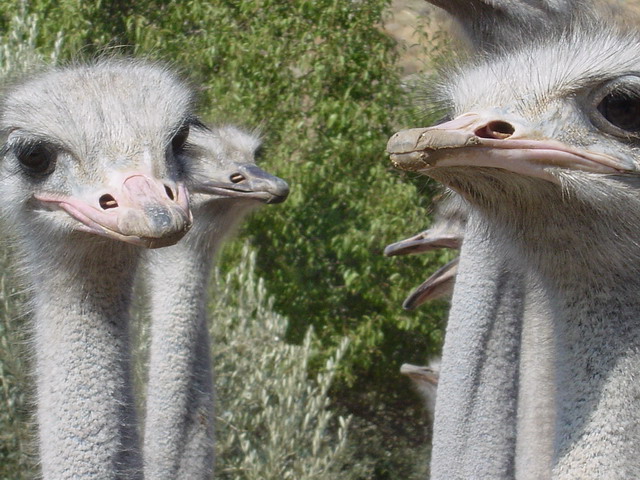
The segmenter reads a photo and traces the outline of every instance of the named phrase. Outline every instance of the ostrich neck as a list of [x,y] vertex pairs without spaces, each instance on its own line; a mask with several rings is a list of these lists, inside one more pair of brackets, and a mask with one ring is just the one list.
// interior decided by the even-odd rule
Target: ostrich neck
[[515,465],[518,352],[520,345],[520,321],[523,309],[524,283],[522,274],[503,258],[498,239],[486,236],[481,220],[471,215],[461,252],[459,270],[444,344],[434,426],[431,474],[434,480],[448,480],[474,478],[513,479]]
[[176,245],[159,250],[147,252],[148,266],[147,279],[151,288],[152,302],[152,314],[154,318],[164,317],[187,314],[191,316],[196,313],[200,316],[204,314],[205,301],[214,257],[217,249],[210,246],[204,246],[189,236]]
[[[614,222],[589,210],[578,211],[562,208],[547,214],[544,219],[524,216],[519,229],[513,229],[517,223],[491,225],[486,231],[500,231],[503,239],[501,251],[511,264],[518,264],[529,275],[537,279],[537,293],[531,300],[539,305],[530,307],[539,316],[534,323],[525,323],[526,335],[541,335],[553,342],[543,341],[538,354],[529,349],[522,361],[520,388],[527,388],[527,376],[535,368],[550,368],[553,374],[542,376],[556,384],[550,389],[556,401],[537,403],[543,412],[534,412],[536,402],[520,402],[519,418],[538,416],[546,420],[553,419],[555,428],[550,467],[553,478],[569,479],[590,478],[638,478],[640,474],[640,459],[637,454],[637,447],[640,443],[640,419],[636,416],[640,405],[640,385],[633,380],[640,369],[640,306],[639,287],[640,257],[633,228],[634,221]],[[525,395],[545,395],[545,390],[521,392],[520,399]]]
[[[31,282],[34,293],[34,321],[40,449],[43,477],[49,479],[91,478],[96,479],[125,479],[140,478],[141,466],[137,444],[134,407],[129,368],[128,311],[132,281],[137,261],[137,254],[133,247],[100,241],[100,247],[74,250],[45,248],[31,251],[42,252],[41,259],[36,254],[27,262],[32,268]],[[33,268],[34,264],[47,265],[38,271]],[[58,266],[48,265],[58,260]]]
[[[638,245],[640,218],[637,177],[598,176],[574,171],[561,177],[562,185],[494,169],[458,168],[434,170],[432,176],[461,193],[473,207],[465,236],[444,349],[434,429],[433,478],[473,478],[472,469],[456,474],[468,457],[476,460],[485,471],[505,465],[505,448],[482,457],[467,455],[489,443],[481,434],[462,436],[483,420],[478,416],[463,417],[469,409],[450,415],[447,405],[459,410],[462,398],[474,405],[491,403],[496,412],[511,412],[488,427],[493,431],[501,427],[509,439],[509,425],[516,425],[516,478],[557,478],[562,480],[608,478],[640,478],[640,456],[636,455],[640,439],[640,385],[634,380],[640,368],[640,249]],[[483,383],[448,374],[450,364],[474,364],[471,360],[494,354],[486,342],[465,340],[479,338],[477,331],[489,332],[503,320],[495,310],[485,320],[485,308],[505,303],[494,295],[503,275],[522,275],[525,280],[524,291],[513,291],[524,300],[524,309],[505,312],[521,325],[511,331],[502,329],[502,340],[494,340],[499,356],[518,349],[512,365],[520,365],[514,383],[509,369],[504,384],[495,387],[506,396],[499,402],[495,390],[479,395]],[[502,475],[490,475],[486,478],[514,478],[502,468]],[[513,398],[518,398],[517,415],[513,415]],[[475,360],[476,370],[482,368],[483,362]],[[494,266],[503,264],[502,273]],[[472,282],[474,274],[482,281]],[[532,401],[531,396],[545,397]]]
[[572,290],[556,290],[548,296],[553,299],[553,329],[556,340],[556,382],[558,389],[554,473],[560,478],[632,478],[640,478],[640,460],[637,454],[637,447],[640,443],[640,421],[637,412],[640,407],[640,386],[635,379],[640,368],[640,303],[637,296],[637,281],[626,279],[617,285],[597,286],[577,282]]
[[191,232],[177,245],[148,253],[148,271],[147,280],[151,293],[151,339],[144,450],[145,477],[158,480],[180,478],[205,479],[211,477],[213,468],[213,392],[209,337],[206,319],[206,303],[210,273],[218,242],[206,242],[197,232]]

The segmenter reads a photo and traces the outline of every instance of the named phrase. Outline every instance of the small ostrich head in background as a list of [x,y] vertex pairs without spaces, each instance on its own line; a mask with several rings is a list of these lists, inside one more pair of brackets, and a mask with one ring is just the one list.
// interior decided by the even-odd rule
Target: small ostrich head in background
[[247,213],[260,205],[282,203],[289,195],[289,186],[285,181],[264,171],[255,164],[261,150],[261,142],[258,136],[231,125],[217,126],[209,128],[201,124],[196,124],[192,126],[186,146],[185,176],[191,193],[191,206],[198,221],[194,222],[194,234],[189,236],[210,243],[209,248],[216,249],[221,241],[232,234]]

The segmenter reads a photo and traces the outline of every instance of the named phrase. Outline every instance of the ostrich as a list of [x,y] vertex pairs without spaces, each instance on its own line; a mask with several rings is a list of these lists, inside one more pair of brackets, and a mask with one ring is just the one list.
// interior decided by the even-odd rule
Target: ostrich
[[[469,0],[465,1],[455,0],[426,0],[430,3],[446,11],[456,20],[463,38],[473,50],[479,49],[489,52],[503,50],[505,41],[509,41],[514,45],[520,43],[521,39],[530,38],[542,30],[546,34],[551,34],[553,30],[561,32],[563,26],[572,20],[572,15],[576,12],[581,12],[590,6],[587,0],[562,0],[556,1],[540,0],[524,1],[516,0],[515,6],[513,0]],[[567,2],[571,2],[576,11],[566,8]]]
[[128,325],[131,288],[141,248],[167,246],[179,240],[190,227],[187,191],[179,179],[180,165],[178,161],[193,118],[191,89],[164,67],[133,60],[101,60],[88,65],[53,68],[16,83],[5,92],[0,115],[3,142],[0,187],[4,200],[0,208],[4,224],[12,229],[24,275],[31,291],[39,447],[42,475],[44,479],[133,479],[142,477],[129,367]]
[[403,303],[403,308],[407,310],[413,310],[427,301],[434,300],[441,298],[449,298],[452,296],[460,258],[456,257],[441,267],[429,277],[407,297]]
[[[392,256],[426,252],[435,249],[442,248],[459,249],[462,243],[467,217],[467,208],[462,197],[452,194],[439,203],[436,213],[435,219],[431,228],[405,240],[387,246],[384,251],[385,255]],[[412,310],[428,301],[452,296],[459,259],[455,258],[436,271],[412,293],[408,297],[403,304],[403,309]]]
[[151,345],[144,448],[145,477],[153,479],[211,479],[213,467],[213,394],[209,338],[206,317],[206,300],[213,259],[222,242],[250,210],[264,203],[280,203],[288,196],[288,186],[284,181],[266,173],[255,165],[254,156],[261,143],[255,136],[230,126],[211,129],[192,128],[186,148],[190,158],[187,170],[195,226],[179,244],[165,249],[147,252],[147,280],[151,295]]
[[401,366],[400,373],[409,377],[425,402],[425,407],[428,415],[432,419],[435,408],[436,399],[440,365],[440,360],[435,360],[430,362],[428,366],[418,366],[410,364],[404,364]]
[[400,373],[410,378],[415,388],[422,398],[426,415],[427,423],[427,427],[425,432],[427,441],[431,441],[433,429],[433,421],[436,401],[440,364],[440,359],[435,359],[430,361],[428,366],[418,366],[410,364],[403,364],[400,369]]
[[435,219],[430,229],[424,231],[414,236],[387,246],[384,251],[384,255],[391,256],[426,252],[440,248],[459,249],[461,246],[467,219],[467,207],[463,198],[450,192],[449,195],[438,203],[435,213]]
[[[433,127],[408,130],[395,135],[387,146],[395,166],[427,174],[461,194],[471,205],[444,349],[439,396],[459,395],[458,380],[467,387],[483,389],[482,381],[460,375],[455,355],[488,358],[487,352],[462,350],[465,322],[471,322],[489,304],[477,295],[496,287],[486,272],[486,263],[502,265],[501,272],[514,272],[522,285],[534,285],[533,294],[520,294],[524,332],[539,329],[547,333],[540,340],[547,350],[519,357],[525,370],[536,367],[549,372],[538,379],[529,376],[528,382],[551,384],[540,412],[549,431],[540,442],[527,447],[532,426],[520,430],[519,419],[531,418],[532,405],[520,400],[532,391],[521,391],[515,415],[504,418],[517,432],[512,463],[490,478],[534,478],[525,468],[528,448],[547,451],[531,467],[542,474],[535,478],[583,479],[640,477],[640,420],[636,412],[640,406],[640,386],[635,377],[640,365],[640,343],[638,286],[640,206],[638,202],[640,79],[639,37],[613,25],[603,25],[582,3],[552,2],[566,13],[556,18],[544,14],[539,21],[553,23],[552,29],[526,29],[512,42],[507,33],[470,66],[459,70],[448,82],[443,93],[455,119]],[[462,410],[445,415],[446,404],[437,402],[431,478],[467,478],[479,475],[463,462],[473,462],[466,451],[482,451],[487,438],[466,428],[477,421]],[[472,32],[476,21],[494,25],[497,32],[512,32],[500,25],[518,18],[526,3],[517,1],[500,5],[482,1],[489,13],[475,19],[458,17]],[[453,1],[459,11],[476,2]],[[494,458],[476,460],[489,469]],[[485,269],[483,278],[473,281],[479,269]]]

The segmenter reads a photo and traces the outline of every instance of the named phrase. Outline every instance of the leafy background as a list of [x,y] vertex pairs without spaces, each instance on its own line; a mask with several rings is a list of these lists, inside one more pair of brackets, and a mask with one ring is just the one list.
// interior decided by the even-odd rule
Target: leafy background
[[[235,401],[243,382],[218,383],[221,416],[218,437],[223,450],[218,470],[220,478],[319,478],[370,479],[425,478],[428,446],[421,403],[398,369],[403,362],[423,364],[440,349],[446,303],[435,303],[415,312],[404,312],[400,306],[406,294],[449,258],[445,252],[392,260],[381,255],[385,245],[428,227],[428,209],[436,190],[432,183],[393,170],[385,154],[386,141],[397,128],[428,124],[437,117],[422,99],[430,83],[422,80],[419,95],[413,95],[406,74],[421,70],[428,79],[434,64],[450,56],[443,36],[433,27],[428,10],[418,31],[401,45],[388,34],[394,21],[388,0],[212,0],[163,1],[0,0],[1,64],[6,79],[35,63],[79,61],[99,55],[136,55],[171,63],[199,88],[202,116],[208,123],[235,123],[262,131],[265,151],[261,166],[289,181],[292,194],[285,204],[267,207],[254,215],[222,253],[211,312],[213,334],[224,346],[254,342],[258,362],[274,350],[254,325],[277,329],[283,361],[268,363],[272,377],[283,381],[273,386],[258,378],[256,388],[281,390],[302,413],[310,411],[312,403],[296,402],[295,384],[285,381],[292,371],[283,367],[288,361],[297,365],[309,397],[317,398],[314,414],[318,421],[303,432],[328,444],[313,455],[297,452],[304,466],[267,467],[263,439],[223,439],[230,423],[247,421],[246,404]],[[9,252],[3,251],[5,268],[0,279],[0,392],[0,479],[32,478],[37,470],[32,444],[28,380],[28,316],[10,268]],[[215,352],[218,379],[232,378],[242,359],[232,347]],[[262,418],[261,430],[278,430],[277,414]],[[422,59],[407,69],[407,52]],[[250,436],[256,425],[247,423],[240,429]],[[305,442],[299,439],[290,443],[304,450]],[[300,432],[282,431],[284,437]]]

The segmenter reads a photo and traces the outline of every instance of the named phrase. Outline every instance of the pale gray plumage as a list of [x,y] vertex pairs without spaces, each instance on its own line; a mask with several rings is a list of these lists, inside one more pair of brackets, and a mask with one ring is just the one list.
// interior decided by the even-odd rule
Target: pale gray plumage
[[176,75],[162,67],[138,61],[111,59],[88,65],[53,69],[32,75],[9,88],[3,96],[0,123],[3,142],[0,187],[4,201],[0,207],[4,223],[12,229],[25,278],[32,295],[39,452],[43,479],[140,479],[142,472],[130,376],[128,326],[131,289],[141,247],[175,244],[191,225],[186,189],[180,182],[178,158],[179,133],[192,119],[192,92]]
[[[446,351],[453,381],[445,386],[442,411],[445,434],[438,437],[438,446],[446,445],[444,462],[450,462],[446,475],[456,478],[511,478],[514,473],[514,457],[516,450],[516,427],[515,423],[517,403],[518,361],[520,342],[519,320],[522,315],[524,289],[520,283],[521,278],[504,265],[500,253],[475,235],[475,218],[469,223],[469,207],[461,196],[452,194],[439,203],[433,225],[429,230],[407,240],[394,244],[386,249],[395,254],[420,252],[441,246],[457,248],[464,244],[465,231],[469,228],[470,244],[465,248],[463,261],[467,263],[467,271],[462,280],[466,301],[477,305],[476,317],[457,324],[457,309],[452,312],[453,319],[447,328]],[[460,256],[433,274],[405,300],[403,306],[414,308],[437,295],[441,285],[454,289],[460,260]],[[435,405],[436,387],[424,382],[423,395]],[[473,252],[471,265],[468,252]],[[487,441],[478,441],[482,437]]]
[[[522,310],[522,284],[517,272],[508,271],[502,259],[502,254],[490,240],[477,231],[479,222],[472,213],[465,234],[443,350],[438,396],[440,400],[436,405],[431,470],[432,479],[485,478],[500,479],[513,478],[516,426],[513,421],[516,415],[519,336],[519,320]],[[472,318],[466,314],[473,310]]]
[[[482,249],[472,246],[474,260],[485,262],[485,268],[473,272],[476,278],[487,277],[480,284],[481,296],[472,300],[479,304],[486,301],[490,315],[477,315],[472,322],[451,334],[450,344],[457,338],[461,345],[453,349],[466,354],[453,356],[458,372],[469,374],[467,380],[454,384],[459,396],[445,399],[444,416],[458,410],[479,412],[473,423],[463,416],[457,416],[445,427],[447,437],[464,438],[492,431],[494,437],[508,439],[501,442],[463,442],[463,451],[448,450],[447,460],[452,461],[448,474],[473,475],[481,473],[497,478],[510,478],[515,473],[519,479],[546,479],[551,451],[551,431],[554,419],[552,407],[555,397],[553,382],[550,378],[553,362],[549,328],[539,286],[531,278],[523,279],[507,264],[497,271],[495,265],[502,257],[497,251],[484,253],[489,258],[482,260]],[[454,237],[458,246],[463,243],[468,211],[462,199],[453,197],[454,204],[447,205],[448,201],[439,206],[432,228],[412,238],[392,245],[393,254],[421,252],[442,246],[441,238],[448,245]],[[416,306],[438,297],[440,285],[453,289],[458,269],[459,256],[433,274],[405,300],[405,305]],[[437,383],[431,382],[428,376],[420,377],[421,371],[403,367],[401,372],[410,375],[425,399],[427,410],[434,414]],[[516,435],[512,432],[516,421],[515,397],[518,396]],[[479,376],[484,378],[481,392],[476,386]],[[476,449],[491,446],[491,454]],[[468,354],[474,347],[478,355]],[[451,222],[452,210],[457,221]],[[487,280],[492,287],[485,290]],[[454,455],[462,455],[453,463]]]
[[[550,300],[545,294],[543,287],[535,277],[533,272],[529,272],[529,276],[525,280],[525,307],[521,324],[521,340],[518,382],[518,404],[515,471],[517,480],[536,480],[550,478],[554,455],[556,411],[555,405],[557,397],[556,390],[562,385],[556,385],[555,372],[556,359],[555,355],[554,326],[549,320],[552,316]],[[494,407],[501,408],[501,404]]]
[[426,411],[430,419],[432,419],[435,409],[440,368],[440,359],[435,359],[429,362],[428,366],[418,366],[410,364],[403,364],[400,369],[400,373],[409,377],[417,390],[423,398]]
[[[640,366],[640,332],[636,327],[640,306],[637,301],[639,254],[638,246],[638,161],[640,94],[640,37],[583,16],[584,12],[569,2],[565,8],[572,19],[549,32],[524,39],[530,44],[483,57],[451,78],[444,93],[455,120],[432,128],[401,132],[388,144],[395,163],[405,169],[420,171],[437,179],[466,197],[473,209],[470,219],[475,235],[467,227],[444,352],[439,397],[457,390],[467,375],[456,379],[454,357],[463,351],[452,344],[452,333],[464,331],[477,315],[478,304],[468,299],[473,286],[462,279],[481,258],[466,247],[484,239],[491,256],[500,255],[504,266],[521,276],[527,295],[522,295],[522,337],[544,347],[540,353],[523,347],[520,358],[525,369],[540,360],[541,377],[525,376],[522,388],[551,383],[542,403],[522,401],[525,390],[519,396],[517,416],[511,415],[503,425],[517,431],[516,450],[510,472],[496,476],[470,476],[454,462],[469,450],[482,450],[482,438],[472,427],[479,417],[472,412],[453,412],[460,418],[451,425],[452,412],[443,410],[443,401],[437,403],[432,472],[434,478],[535,478],[529,469],[540,472],[538,477],[563,479],[632,478],[640,477],[640,421],[637,415],[640,386],[634,379]],[[535,407],[541,410],[544,428],[534,428],[531,423]],[[529,447],[524,437],[537,433],[548,437]],[[513,404],[511,381],[501,390],[510,394],[499,406]],[[532,466],[531,447],[543,457]],[[501,349],[517,345],[516,334]],[[446,430],[452,426],[463,433],[457,437]],[[480,380],[473,388],[483,388]]]
[[156,480],[184,479],[195,480],[212,478],[214,458],[213,392],[209,335],[206,312],[208,287],[214,257],[224,239],[229,236],[248,212],[262,203],[279,203],[288,196],[288,187],[285,182],[264,172],[255,165],[254,155],[261,144],[257,137],[231,126],[212,128],[192,128],[187,141],[186,150],[189,158],[186,167],[195,226],[178,245],[146,253],[147,286],[151,293],[151,343],[144,448],[145,477]]

